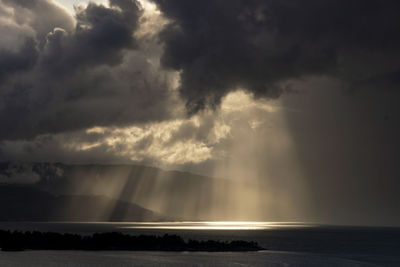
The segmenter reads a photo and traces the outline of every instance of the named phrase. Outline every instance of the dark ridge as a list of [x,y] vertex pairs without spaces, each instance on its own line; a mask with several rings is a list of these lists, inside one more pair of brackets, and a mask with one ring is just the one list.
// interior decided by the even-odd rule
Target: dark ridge
[[[224,188],[228,191],[235,190],[244,186],[251,188],[253,185],[222,178],[215,179],[210,177],[198,175],[186,172],[162,170],[158,168],[131,164],[108,164],[75,164],[9,161],[0,163],[0,183],[12,185],[20,184],[40,191],[49,193],[53,196],[104,196],[112,200],[139,205],[146,205],[153,202],[155,196],[161,202],[165,201],[169,205],[163,205],[162,214],[157,214],[154,210],[152,214],[142,210],[144,216],[139,215],[140,213],[122,203],[111,218],[102,217],[96,212],[100,210],[107,210],[107,206],[103,209],[97,205],[93,207],[89,204],[97,201],[89,201],[86,207],[75,198],[71,200],[74,207],[61,212],[58,207],[64,207],[71,202],[61,197],[54,201],[63,202],[56,206],[55,211],[50,213],[51,217],[56,217],[54,213],[66,218],[47,218],[43,219],[30,217],[39,217],[43,207],[56,202],[46,201],[45,205],[39,204],[39,208],[24,208],[29,201],[18,202],[26,212],[34,214],[21,218],[6,218],[0,220],[15,221],[27,220],[32,221],[113,221],[167,221],[183,219],[181,214],[185,214],[184,220],[234,220],[225,216],[209,217],[209,211],[215,203],[208,198],[201,197],[199,192],[209,192],[218,187]],[[163,193],[156,196],[155,185],[164,184]],[[11,215],[17,212],[7,206],[8,212],[1,210],[0,215]],[[107,203],[104,199],[97,202],[112,207],[117,203]],[[122,190],[108,190],[115,185],[120,185]],[[228,200],[217,204],[221,206],[229,206]],[[151,206],[142,207],[149,210],[156,208]],[[0,194],[0,206],[3,201]],[[187,209],[188,205],[196,208]],[[92,210],[91,214],[86,213]]]
[[0,230],[0,246],[3,251],[43,250],[118,250],[141,251],[200,251],[215,252],[238,251],[253,251],[264,250],[256,242],[238,241],[225,242],[212,240],[203,241],[191,240],[186,241],[178,235],[170,235],[166,234],[163,236],[145,235],[133,236],[116,232],[106,233],[97,233],[87,236],[82,236],[77,234],[45,232],[30,232],[8,231]]
[[78,221],[82,222],[101,221],[153,221],[172,220],[172,218],[159,214],[135,204],[102,196],[86,195],[62,195],[56,196],[31,186],[23,185],[0,185],[0,221],[34,221],[38,222],[49,221]]

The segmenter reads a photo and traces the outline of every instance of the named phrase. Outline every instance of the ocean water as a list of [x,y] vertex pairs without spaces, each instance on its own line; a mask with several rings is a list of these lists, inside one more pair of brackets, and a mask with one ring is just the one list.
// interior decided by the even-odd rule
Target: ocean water
[[183,222],[161,223],[26,223],[0,222],[0,229],[27,231],[44,231],[78,233],[83,235],[98,232],[122,232],[133,235],[146,234],[156,235],[177,234],[186,239],[209,240],[239,240],[256,241],[266,250],[258,252],[217,252],[129,252],[108,251],[100,252],[68,251],[35,251],[13,252],[0,252],[0,266],[400,266],[400,228],[355,227],[335,226],[330,226],[296,223],[233,222]]
[[317,255],[305,253],[274,252],[265,251],[261,252],[241,253],[215,252],[217,253],[194,252],[107,252],[57,251],[29,251],[16,253],[4,252],[0,252],[0,266],[7,267],[21,266],[42,267],[51,267],[55,266],[72,267],[97,267],[114,266],[112,267],[126,266],[212,266],[313,266],[317,267],[322,266],[342,266],[346,267],[373,266],[377,265],[351,260],[338,258],[322,255]]

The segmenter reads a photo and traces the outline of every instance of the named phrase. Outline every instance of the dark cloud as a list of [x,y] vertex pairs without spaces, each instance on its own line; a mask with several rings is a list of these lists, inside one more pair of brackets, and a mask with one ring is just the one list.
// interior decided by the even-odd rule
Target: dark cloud
[[[174,0],[155,0],[162,12],[172,21],[159,37],[166,44],[162,62],[166,67],[182,71],[180,93],[187,101],[188,109],[192,112],[209,105],[213,106],[219,104],[222,96],[239,87],[246,88],[257,96],[277,97],[286,89],[281,85],[284,81],[311,75],[328,75],[338,77],[353,87],[357,87],[364,81],[399,71],[400,18],[398,14],[400,7],[399,1],[364,1],[360,0],[342,1],[328,0],[324,1],[310,0],[305,1],[283,0],[217,0],[196,1]],[[396,80],[395,88],[399,86]]]
[[[94,126],[108,126],[160,120],[168,116],[168,92],[169,84],[166,73],[157,70],[157,66],[149,62],[146,53],[141,52],[140,41],[135,37],[143,11],[138,2],[134,0],[110,0],[110,7],[91,3],[86,7],[77,8],[75,20],[64,10],[49,0],[37,0],[33,1],[0,1],[0,8],[6,10],[12,8],[14,12],[3,14],[10,26],[0,28],[0,32],[9,33],[12,38],[8,42],[0,43],[0,120],[1,126],[0,139],[29,139],[41,134],[71,131]],[[21,44],[20,38],[27,40]],[[17,12],[26,15],[20,17]]]
[[[73,26],[73,18],[64,12],[61,8],[50,1],[44,0],[27,1],[21,0],[16,1],[12,0],[4,0],[0,2],[0,17],[2,20],[0,27],[0,32],[2,36],[2,41],[0,41],[0,79],[9,74],[32,69],[37,62],[39,56],[38,45],[44,43],[45,36],[56,27],[59,27],[68,30],[72,30]],[[12,13],[10,10],[12,7]]]
[[37,60],[38,56],[38,51],[36,50],[35,41],[29,38],[25,42],[21,48],[17,52],[12,51],[0,50],[0,83],[2,78],[8,74],[20,71],[28,70],[33,67]]
[[114,65],[121,63],[123,56],[123,49],[131,49],[136,47],[136,41],[133,37],[133,33],[137,28],[138,22],[141,12],[137,3],[129,0],[130,1],[110,1],[111,6],[121,8],[119,9],[109,8],[91,3],[84,9],[79,11],[76,16],[77,20],[77,25],[75,31],[71,34],[63,30],[55,30],[47,36],[47,40],[45,50],[45,54],[42,61],[42,67],[46,70],[53,72],[57,74],[68,75],[72,72],[78,71],[89,66],[95,66],[103,64]]
[[[400,25],[397,13],[399,5],[396,1],[379,2],[354,0],[347,2],[311,0],[300,2],[290,0],[214,1],[189,2],[176,0],[170,1],[154,0],[170,22],[159,35],[160,45],[155,45],[154,39],[146,35],[144,41],[138,39],[139,20],[144,12],[136,0],[110,0],[110,7],[91,3],[87,7],[78,9],[75,19],[50,0],[20,1],[2,0],[0,4],[0,14],[7,23],[0,26],[0,33],[10,37],[0,41],[0,121],[4,126],[0,132],[0,139],[31,138],[39,134],[69,131],[98,125],[108,126],[162,119],[168,116],[167,89],[169,80],[154,64],[163,44],[164,49],[161,62],[166,68],[182,71],[180,93],[187,102],[188,111],[194,112],[206,107],[219,105],[223,96],[239,87],[246,88],[257,96],[276,98],[285,91],[294,89],[285,85],[287,81],[315,75],[327,75],[339,78],[352,88],[397,88],[400,57],[398,50],[399,41],[398,32]],[[154,49],[155,55],[147,49]]]

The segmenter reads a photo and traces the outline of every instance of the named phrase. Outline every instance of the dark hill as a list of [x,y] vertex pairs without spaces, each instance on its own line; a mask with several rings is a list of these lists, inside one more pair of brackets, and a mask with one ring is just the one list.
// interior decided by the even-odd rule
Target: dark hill
[[56,196],[29,186],[4,185],[0,187],[0,221],[95,221],[153,221],[166,220],[166,218],[158,214],[134,204],[101,196],[70,195]]
[[[173,218],[191,220],[235,220],[235,208],[240,207],[238,198],[234,204],[232,198],[224,196],[230,192],[236,192],[240,191],[255,192],[259,191],[259,185],[249,183],[247,179],[240,180],[214,178],[181,171],[168,171],[157,168],[139,165],[112,165],[90,164],[86,165],[55,163],[8,162],[2,162],[0,166],[0,183],[18,183],[29,184],[33,187],[50,193],[54,195],[69,195],[102,196],[128,203],[132,203],[153,211],[168,215]],[[118,209],[127,210],[122,205],[118,205]],[[217,196],[214,192],[220,192]]]

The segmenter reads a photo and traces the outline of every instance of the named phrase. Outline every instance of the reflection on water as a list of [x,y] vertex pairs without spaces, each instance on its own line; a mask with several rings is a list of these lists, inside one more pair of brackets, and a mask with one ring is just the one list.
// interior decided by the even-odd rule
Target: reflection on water
[[[7,230],[73,233],[84,235],[108,232],[120,232],[131,235],[154,235],[161,236],[165,234],[176,234],[187,240],[210,240],[231,241],[235,240],[254,241],[269,251],[289,251],[299,253],[321,253],[341,258],[374,263],[380,266],[400,266],[400,228],[378,227],[332,226],[305,223],[281,222],[258,222],[224,221],[210,222],[204,221],[202,222],[39,222],[0,222],[0,229]],[[340,263],[326,264],[316,263],[315,259],[300,266],[353,266]],[[29,264],[15,264],[14,258],[10,259],[10,265],[3,264],[2,259],[3,254],[0,253],[0,266],[31,266],[32,257],[27,257]],[[182,266],[187,266],[189,262],[201,262],[200,259],[191,257],[197,253],[182,261]],[[98,262],[107,262],[94,256],[96,265],[86,265],[72,264],[76,266],[98,266]],[[268,266],[263,259],[260,264],[250,264],[245,256],[246,264],[254,266]],[[53,266],[53,264],[43,264],[39,260],[36,266]],[[285,254],[282,260],[288,264],[288,256]],[[155,266],[164,265],[162,259],[154,265]],[[167,261],[171,261],[170,254],[166,253]],[[242,255],[233,253],[228,255],[229,260],[234,255]],[[138,263],[142,259],[147,257],[141,255],[138,259]],[[168,266],[180,266],[175,262]],[[102,266],[111,266],[116,264],[106,264]],[[272,264],[272,266],[281,266],[281,264]],[[235,264],[243,262],[235,260]],[[151,260],[155,257],[149,254]],[[218,266],[224,266],[230,264],[222,264]],[[103,252],[95,255],[103,255]],[[178,255],[186,255],[184,252]],[[226,263],[225,258],[221,262]],[[300,262],[297,258],[294,262]],[[59,260],[58,254],[55,259]],[[129,255],[135,255],[130,252]]]
[[162,229],[169,230],[167,229],[176,230],[261,230],[281,228],[290,228],[294,227],[296,228],[309,227],[313,225],[309,224],[290,222],[258,222],[236,221],[206,221],[204,222],[135,222],[127,224],[117,228],[124,229]]

